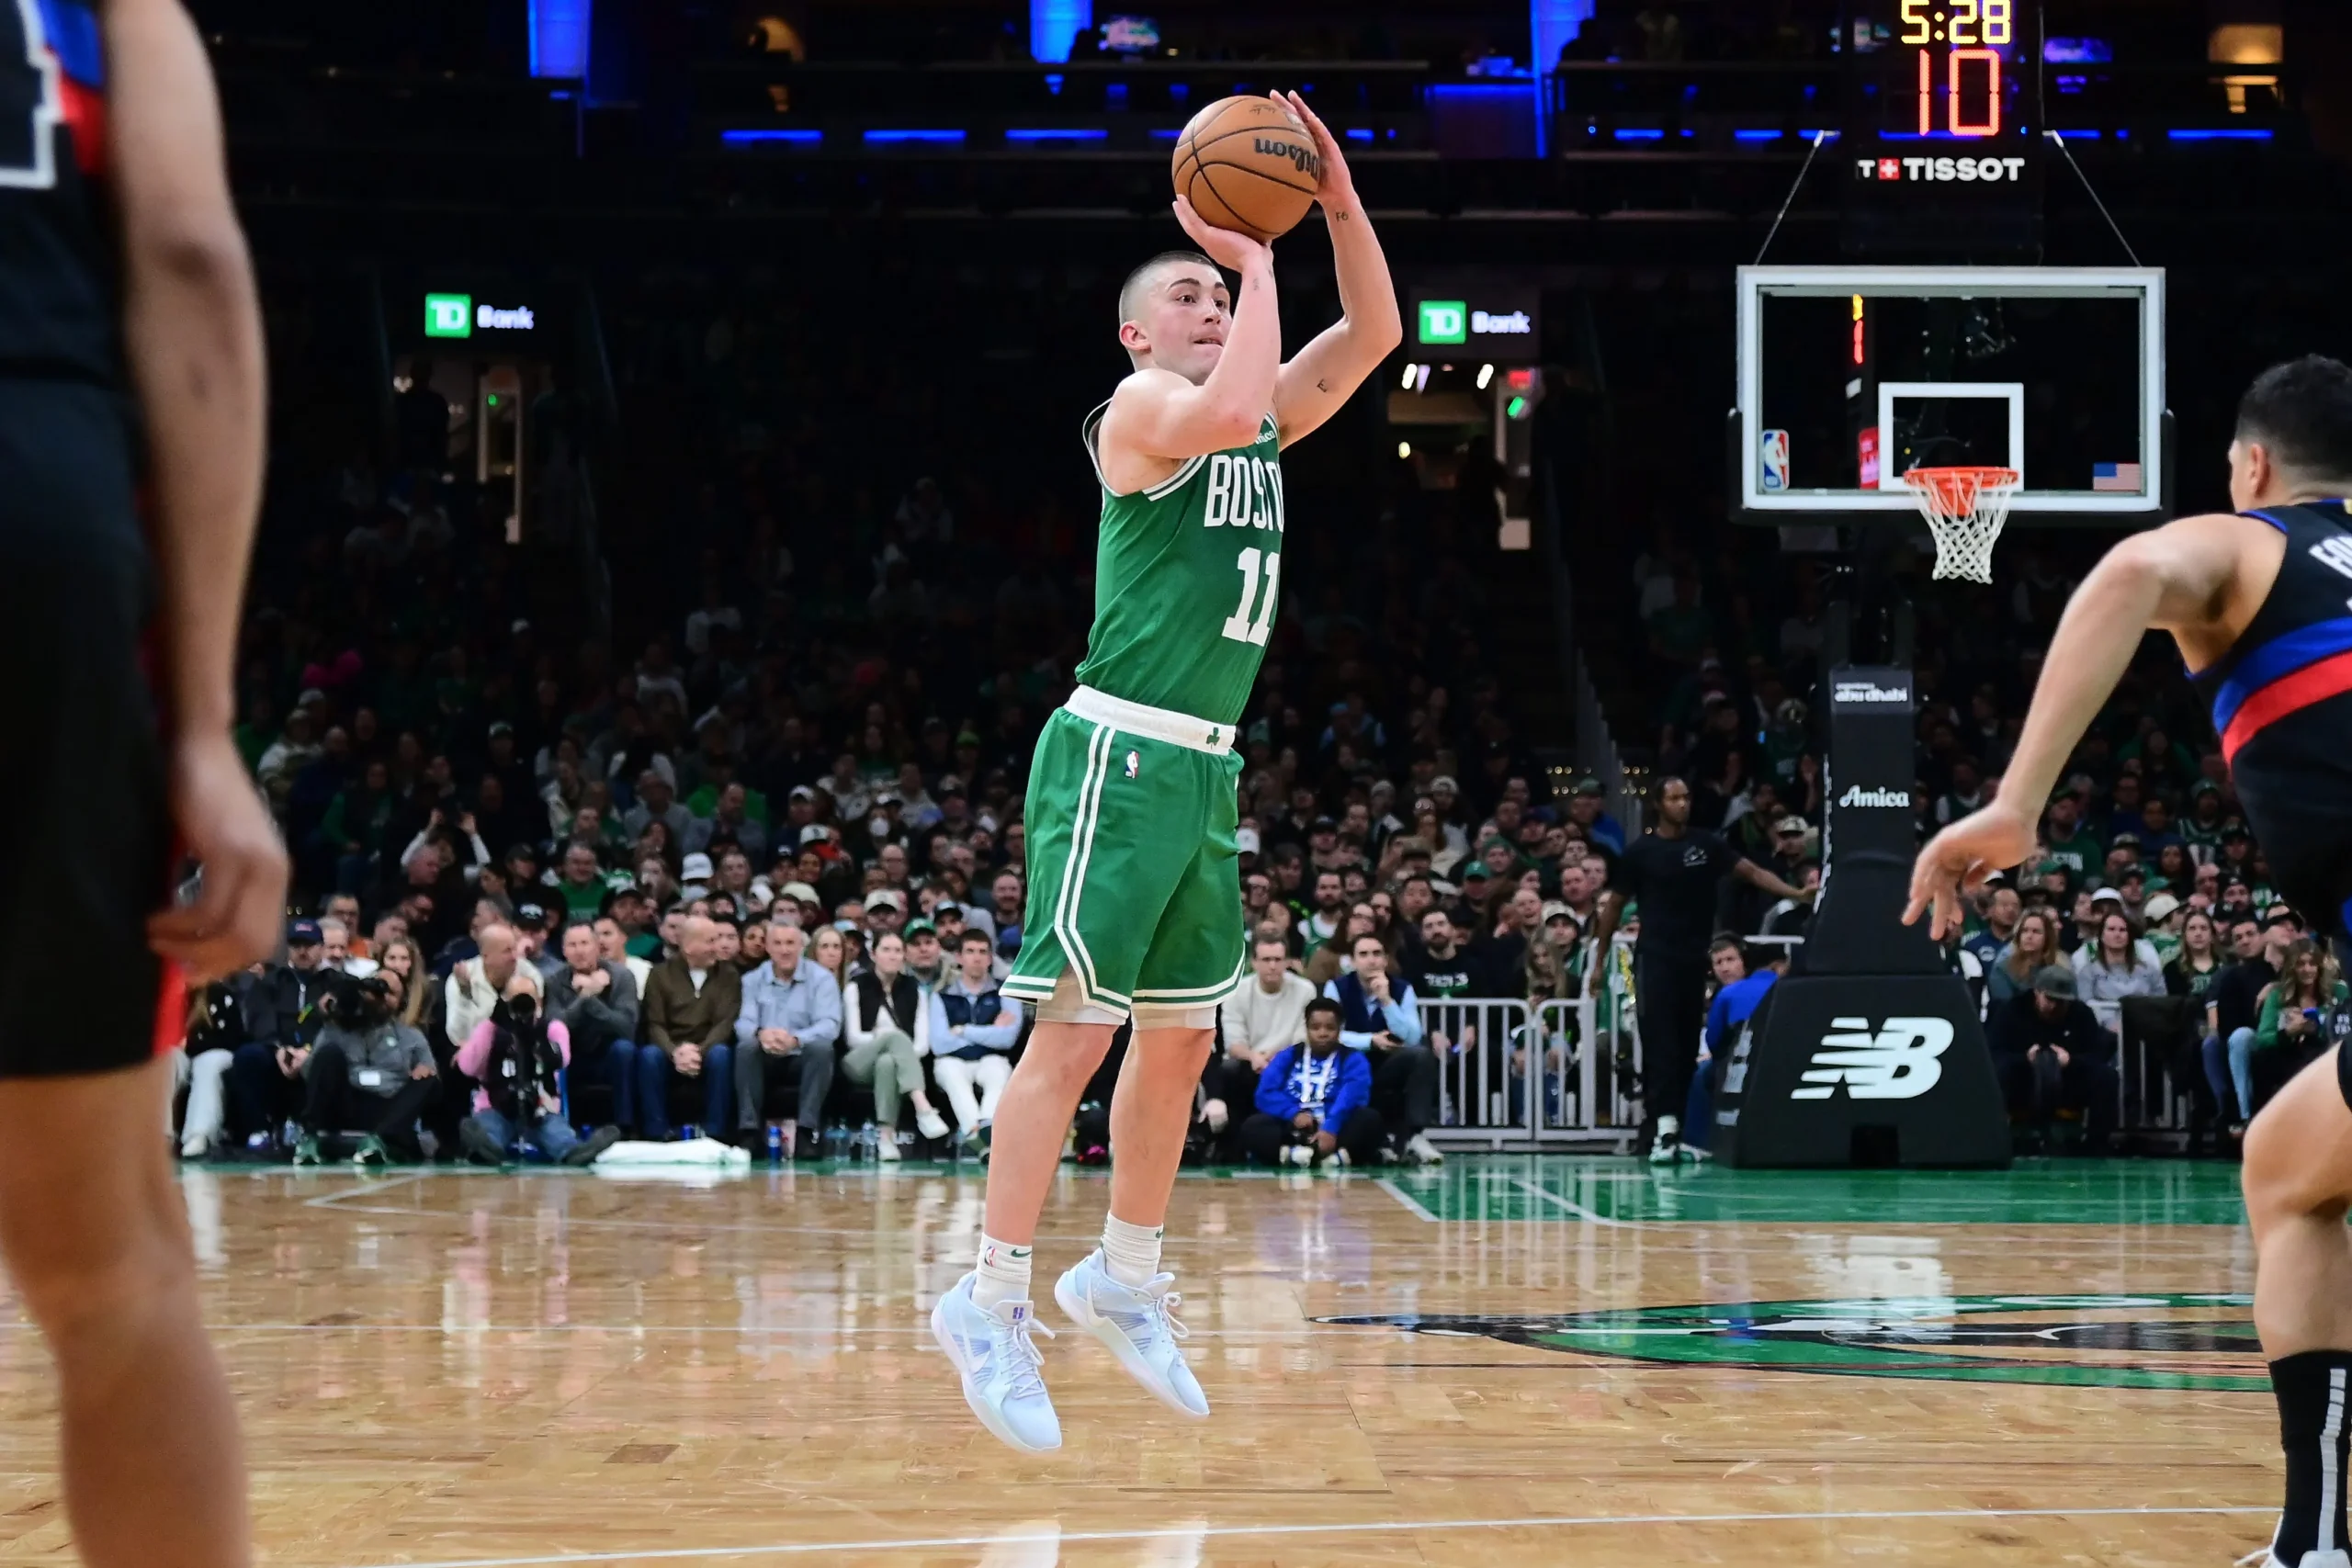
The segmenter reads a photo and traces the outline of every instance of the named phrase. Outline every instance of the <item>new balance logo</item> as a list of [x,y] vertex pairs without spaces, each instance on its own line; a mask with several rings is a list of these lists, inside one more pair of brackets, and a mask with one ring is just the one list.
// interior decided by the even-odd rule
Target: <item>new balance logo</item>
[[1854,784],[1838,797],[1838,804],[1843,807],[1908,808],[1913,802],[1908,790],[1891,788],[1869,789]]
[[1831,1020],[1832,1032],[1825,1035],[1792,1100],[1824,1100],[1831,1098],[1840,1083],[1855,1100],[1897,1100],[1916,1098],[1930,1090],[1940,1078],[1940,1056],[1951,1044],[1955,1032],[1950,1021],[1938,1017],[1890,1017],[1875,1033],[1865,1018],[1841,1017]]

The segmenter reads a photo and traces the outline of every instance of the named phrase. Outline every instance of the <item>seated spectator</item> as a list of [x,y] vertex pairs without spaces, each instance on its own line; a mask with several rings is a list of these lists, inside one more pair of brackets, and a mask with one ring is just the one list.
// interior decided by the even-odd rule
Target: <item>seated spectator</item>
[[235,1049],[229,1073],[234,1124],[244,1136],[271,1141],[283,1122],[294,1117],[305,1101],[302,1076],[312,1046],[325,1018],[322,1004],[332,985],[343,978],[322,969],[323,941],[316,921],[297,919],[288,926],[288,963],[277,966],[257,965],[239,993],[248,1039]]
[[245,1043],[248,1032],[237,983],[237,977],[207,984],[190,996],[187,1039],[180,1054],[187,1094],[180,1132],[182,1158],[206,1159],[223,1150],[226,1134],[226,1080],[238,1047]]
[[1309,983],[1319,988],[1351,969],[1353,943],[1360,938],[1369,934],[1378,939],[1376,916],[1369,901],[1360,900],[1350,905],[1341,929],[1329,939],[1316,944],[1306,959],[1305,975]]
[[404,1159],[422,1160],[425,1155],[413,1129],[439,1089],[433,1051],[422,1034],[395,1020],[405,985],[396,975],[383,974],[353,983],[338,995],[301,1070],[307,1090],[293,1161],[297,1166],[321,1163],[320,1134],[355,1129],[364,1134],[350,1157],[354,1165],[383,1165],[396,1150]]
[[560,946],[561,966],[548,979],[545,1018],[548,1030],[562,1027],[565,1065],[580,1061],[585,1077],[608,1084],[614,1098],[613,1122],[626,1128],[637,1125],[632,1100],[641,1004],[636,976],[625,963],[606,956],[595,925],[575,919],[563,931]]
[[2233,1139],[2242,1138],[2256,1104],[2251,1064],[2263,997],[2278,976],[2292,937],[2282,928],[2267,929],[2250,912],[2223,917],[2233,959],[2208,992],[2209,1020],[2205,1068],[2226,1111],[2234,1111],[2227,1131]]
[[2352,1034],[2352,988],[2347,988],[2335,958],[2314,942],[2301,939],[2287,949],[2278,977],[2264,994],[2255,1032],[2252,1073],[2255,1109],[2256,1112],[2288,1080]]
[[796,1085],[796,1132],[789,1154],[796,1158],[815,1158],[821,1151],[822,1115],[836,1066],[836,1048],[842,1037],[843,1000],[839,981],[805,953],[806,933],[789,919],[774,919],[766,928],[766,958],[744,976],[734,1032],[738,1129],[748,1147],[763,1136],[768,1097],[774,1081],[788,1077]]
[[847,1047],[839,1066],[851,1082],[874,1089],[876,1124],[882,1133],[876,1157],[893,1163],[901,1157],[896,1138],[902,1092],[915,1103],[918,1126],[925,1139],[945,1138],[950,1129],[932,1105],[924,1090],[921,1059],[930,1049],[931,1008],[915,978],[906,971],[905,942],[894,931],[884,931],[875,938],[871,948],[872,968],[854,977],[843,991]]
[[1442,1156],[1428,1140],[1425,1130],[1437,1122],[1439,1078],[1437,1057],[1422,1041],[1423,1032],[1411,987],[1389,979],[1386,951],[1376,937],[1367,934],[1355,941],[1352,971],[1328,984],[1323,994],[1341,1007],[1341,1043],[1351,1050],[1364,1053],[1373,1064],[1374,1104],[1381,1112],[1385,1130],[1395,1135],[1404,1155],[1421,1164],[1441,1163]]
[[2117,1006],[2127,997],[2157,997],[2165,994],[2162,970],[2152,947],[2140,939],[2132,919],[2118,904],[2103,901],[2092,930],[2092,940],[2075,953],[2073,964],[2081,999],[2093,1006],[2104,1023],[2112,1030]]
[[652,971],[640,1017],[645,1039],[639,1045],[630,1106],[639,1137],[659,1142],[671,1137],[673,1096],[699,1108],[701,1132],[715,1138],[726,1136],[733,1128],[733,1040],[741,1006],[741,976],[717,961],[717,928],[707,917],[686,918],[680,929],[680,953]]
[[1219,1079],[1206,1089],[1211,1100],[1222,1101],[1227,1108],[1253,1104],[1255,1081],[1277,1051],[1304,1038],[1305,1010],[1318,993],[1310,982],[1289,967],[1287,938],[1279,924],[1259,927],[1251,945],[1252,978],[1223,1005],[1221,1020],[1222,1057],[1209,1065]]
[[1239,1140],[1245,1157],[1253,1164],[1340,1167],[1372,1165],[1378,1157],[1385,1135],[1380,1114],[1371,1104],[1374,1077],[1363,1051],[1342,1049],[1342,1007],[1326,997],[1308,1003],[1304,1015],[1305,1040],[1276,1052],[1257,1082],[1253,1112],[1243,1123]]
[[932,1039],[933,1077],[955,1115],[960,1142],[973,1151],[981,1146],[1012,1070],[1011,1053],[1021,1036],[1022,1010],[1003,999],[994,970],[993,946],[986,931],[966,930],[958,940],[956,966],[934,993]]
[[1718,936],[1709,954],[1718,989],[1710,1004],[1702,1050],[1699,1058],[1682,1123],[1682,1146],[1698,1151],[1703,1158],[1711,1146],[1713,1120],[1713,1105],[1736,1040],[1772,987],[1785,975],[1789,967],[1788,950],[1781,947],[1744,950],[1736,940]]
[[466,1160],[481,1165],[503,1165],[520,1139],[537,1146],[550,1162],[584,1167],[621,1137],[620,1128],[607,1123],[584,1140],[573,1130],[565,1111],[561,1076],[571,1060],[570,1032],[563,1022],[545,1018],[529,986],[519,981],[476,1029],[458,1055],[458,1068],[476,1084],[471,1112],[459,1126],[459,1148]]
[[2030,988],[1993,1010],[1988,1021],[1988,1044],[2011,1116],[2025,1118],[2037,1145],[2044,1145],[2054,1113],[2063,1108],[2080,1111],[2086,1129],[2086,1152],[2105,1152],[2117,1113],[2116,1041],[2078,998],[2074,970],[2053,963],[2036,973]]
[[1987,1009],[2004,1006],[2013,996],[2031,990],[2034,976],[2043,967],[2061,961],[2056,918],[2045,909],[2032,908],[2021,912],[2008,942],[1999,950],[1985,970]]

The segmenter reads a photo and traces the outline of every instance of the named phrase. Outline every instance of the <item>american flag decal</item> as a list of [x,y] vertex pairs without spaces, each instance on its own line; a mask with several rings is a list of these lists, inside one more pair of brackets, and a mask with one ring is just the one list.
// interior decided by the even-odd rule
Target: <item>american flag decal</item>
[[2143,489],[2143,465],[2137,462],[2124,463],[2096,463],[2093,467],[2092,490],[2096,492],[2138,492]]

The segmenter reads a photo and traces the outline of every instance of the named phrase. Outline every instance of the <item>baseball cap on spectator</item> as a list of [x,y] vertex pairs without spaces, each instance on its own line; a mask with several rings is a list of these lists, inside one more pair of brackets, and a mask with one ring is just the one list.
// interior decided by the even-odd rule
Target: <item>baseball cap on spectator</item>
[[1792,814],[1781,818],[1775,824],[1775,833],[1781,835],[1801,835],[1808,831],[1809,824],[1800,816]]
[[1599,778],[1589,775],[1577,779],[1571,793],[1577,795],[1600,795],[1606,793]]
[[687,884],[707,884],[714,874],[713,862],[707,852],[696,852],[684,856],[681,863],[681,881]]
[[514,919],[517,928],[534,931],[544,931],[548,923],[548,912],[542,906],[535,902],[525,902],[515,908]]
[[919,935],[927,934],[937,936],[937,928],[930,919],[919,917],[904,925],[901,934],[904,940],[910,941]]
[[901,797],[896,790],[891,788],[885,788],[875,793],[872,798],[872,804],[876,807],[887,806],[896,806],[901,804]]
[[2188,794],[2192,799],[2202,795],[2218,795],[2222,793],[2220,785],[2211,780],[2200,777],[2190,784]]
[[792,899],[796,903],[810,905],[821,905],[821,900],[813,887],[807,883],[796,881],[786,883],[776,890],[776,897]]
[[903,911],[905,906],[903,897],[894,889],[884,887],[876,890],[865,898],[865,907],[869,912],[874,909],[884,908]]
[[2109,842],[2110,850],[2120,847],[2140,848],[2142,841],[2139,835],[2127,829],[2114,834]]
[[1242,827],[1237,829],[1236,838],[1237,852],[1243,854],[1255,854],[1261,852],[1261,840],[1258,829],[1249,827]]
[[1555,919],[1567,919],[1573,922],[1576,918],[1574,910],[1565,903],[1555,901],[1544,904],[1541,916],[1542,923],[1548,925]]
[[1464,881],[1488,879],[1490,874],[1482,860],[1473,858],[1462,869],[1462,875]]
[[287,942],[289,946],[320,944],[322,941],[322,935],[319,922],[305,919],[289,922],[287,932]]
[[2124,900],[2120,892],[2113,887],[2101,887],[2091,894],[2091,902],[2095,905],[2105,903],[2111,903],[2119,908],[2123,908]]
[[503,734],[511,736],[515,732],[512,723],[502,719],[494,721],[489,725],[486,732],[489,737],[495,737]]
[[2164,920],[2181,908],[2181,901],[2175,896],[2167,892],[2160,892],[2150,897],[2143,907],[2143,918],[2148,924],[2153,925]]
[[808,784],[799,784],[793,787],[789,793],[788,798],[792,800],[800,800],[804,799],[814,801],[817,797],[817,792]]
[[1309,831],[1311,835],[1337,831],[1337,822],[1327,815],[1319,815],[1311,821]]
[[967,728],[958,731],[955,739],[955,745],[960,748],[965,746],[978,747],[981,743],[980,737],[974,731]]
[[2030,985],[2036,993],[2057,999],[2074,1000],[2077,994],[2075,976],[2070,968],[2062,964],[2052,964],[2041,967],[2035,972]]
[[1442,792],[1452,795],[1459,795],[1459,786],[1457,781],[1450,775],[1441,774],[1432,779],[1429,787],[1432,795]]

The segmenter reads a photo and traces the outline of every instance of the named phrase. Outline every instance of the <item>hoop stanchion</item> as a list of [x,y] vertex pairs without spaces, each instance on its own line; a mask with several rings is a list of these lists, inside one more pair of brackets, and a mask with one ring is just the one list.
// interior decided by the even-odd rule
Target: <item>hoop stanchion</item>
[[2021,480],[2016,469],[1994,467],[1912,468],[1902,474],[1902,481],[1912,489],[1939,549],[1931,576],[1992,583],[1991,555]]

